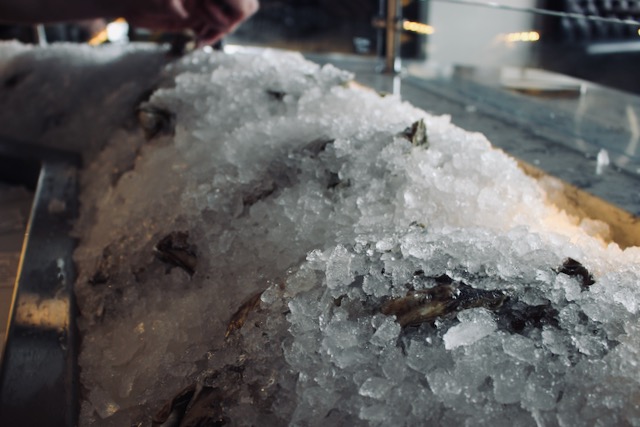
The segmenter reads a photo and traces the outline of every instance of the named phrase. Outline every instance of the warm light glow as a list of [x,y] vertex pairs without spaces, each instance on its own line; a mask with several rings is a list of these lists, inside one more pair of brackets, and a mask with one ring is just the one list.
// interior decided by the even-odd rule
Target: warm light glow
[[119,18],[114,21],[109,23],[106,28],[107,36],[108,40],[113,43],[124,42],[128,40],[129,25],[124,18]]
[[129,26],[127,22],[122,18],[119,18],[114,21],[107,24],[106,28],[94,35],[88,42],[89,45],[98,45],[108,41],[114,43],[127,41]]
[[21,326],[41,329],[56,330],[67,330],[69,318],[69,302],[68,298],[44,298],[40,295],[32,293],[23,293],[20,298],[18,306],[15,309],[14,323]]
[[432,34],[436,31],[432,26],[425,24],[417,22],[409,21],[403,21],[402,26],[404,30],[428,35]]
[[640,37],[640,29],[638,29],[638,34]]
[[108,39],[107,32],[106,28],[105,28],[93,36],[88,42],[88,44],[93,46],[101,44],[107,41]]
[[504,37],[506,41],[510,43],[519,42],[535,42],[540,40],[540,34],[535,31],[530,31],[528,32],[519,32],[506,34]]

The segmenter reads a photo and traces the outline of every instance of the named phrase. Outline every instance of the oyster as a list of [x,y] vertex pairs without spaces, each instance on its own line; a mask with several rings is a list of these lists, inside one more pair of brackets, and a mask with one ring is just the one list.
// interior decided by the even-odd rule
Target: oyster
[[95,272],[92,276],[88,281],[91,285],[99,285],[104,284],[108,282],[110,278],[115,265],[112,245],[107,245],[103,250],[102,255],[99,261]]
[[282,91],[274,90],[266,90],[267,94],[272,98],[277,101],[282,101],[286,95],[286,93]]
[[195,274],[197,262],[196,246],[189,243],[189,233],[177,231],[169,234],[160,240],[154,249],[157,258],[171,267],[178,267],[184,270],[191,276]]
[[224,409],[224,403],[227,398],[224,390],[218,387],[214,387],[201,384],[195,383],[182,390],[159,411],[152,419],[152,425],[155,427],[186,427],[209,426],[222,426],[228,424],[230,420],[225,414]]
[[191,384],[176,394],[173,399],[167,402],[153,418],[153,426],[164,427],[175,426],[179,426],[182,419],[196,391],[196,384]]
[[495,313],[497,318],[498,328],[513,333],[525,335],[533,328],[540,329],[545,325],[555,327],[559,327],[558,316],[558,311],[552,307],[550,302],[545,304],[537,305],[528,305],[514,298],[508,298],[505,302]]
[[225,333],[225,338],[229,337],[231,333],[241,328],[245,323],[247,318],[251,312],[259,306],[260,302],[260,297],[264,291],[261,291],[251,297],[240,306],[240,307],[232,316]]
[[499,290],[487,290],[477,289],[461,281],[455,281],[445,274],[436,279],[436,285],[429,289],[409,291],[405,297],[398,298],[387,301],[382,307],[381,312],[386,315],[395,315],[401,327],[413,326],[455,316],[458,312],[468,309],[481,307],[494,312],[500,329],[513,333],[525,334],[532,328],[540,328],[544,325],[558,327],[557,310],[553,309],[550,303],[533,306],[525,303]]
[[175,123],[175,114],[163,109],[148,105],[137,108],[137,114],[138,122],[143,130],[147,141],[161,134],[166,134],[171,135],[174,133]]
[[429,143],[426,131],[426,125],[423,119],[420,119],[412,124],[411,127],[406,128],[403,132],[402,135],[408,139],[414,146],[421,147],[425,148],[425,149],[429,147]]
[[[242,202],[245,211],[258,202],[266,199],[277,193],[281,190],[295,185],[299,172],[298,168],[292,168],[283,163],[275,161],[271,163],[260,178],[246,185],[241,192],[243,193]],[[322,137],[313,140],[307,144],[303,145],[302,149],[289,152],[287,156],[301,156],[310,158],[315,160],[328,146],[336,140]],[[333,177],[327,170],[327,188],[331,189],[337,187],[340,182],[337,176]]]
[[507,298],[501,291],[476,289],[460,281],[455,281],[448,276],[444,275],[436,279],[436,285],[429,289],[409,291],[405,297],[398,298],[387,301],[382,307],[381,312],[386,315],[395,315],[399,324],[403,327],[435,321],[437,318],[449,316],[466,309],[478,307],[484,307],[491,310],[497,310]]
[[578,278],[582,287],[586,289],[587,288],[595,283],[595,281],[591,273],[578,261],[569,257],[564,260],[562,265],[557,271],[557,273],[562,273],[572,277]]

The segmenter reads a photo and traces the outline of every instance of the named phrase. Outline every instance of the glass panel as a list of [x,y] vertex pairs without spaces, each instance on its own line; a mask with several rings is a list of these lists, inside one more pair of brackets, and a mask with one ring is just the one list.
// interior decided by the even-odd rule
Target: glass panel
[[[453,120],[466,127],[482,123],[471,116],[500,116],[519,131],[542,137],[587,159],[588,174],[584,165],[568,167],[582,169],[569,180],[583,188],[594,186],[601,178],[593,176],[596,164],[608,161],[620,170],[635,176],[640,172],[640,154],[637,149],[640,136],[640,78],[640,1],[588,0],[501,0],[494,2],[479,0],[398,0],[389,15],[387,2],[374,0],[348,3],[348,7],[337,1],[288,1],[262,0],[262,11],[228,39],[229,43],[268,45],[324,54],[311,59],[333,62],[347,68],[354,66],[353,57],[336,59],[335,53],[347,53],[364,58],[357,66],[357,79],[380,82],[367,74],[381,69],[396,70],[406,83],[408,75],[419,86],[438,93],[439,99],[456,99],[462,104],[468,104],[469,110],[461,109],[431,108],[436,114],[453,114]],[[396,29],[397,45],[390,45],[403,59],[399,69],[397,58],[390,62],[387,49],[388,27]],[[424,94],[411,102],[428,110],[438,99]],[[530,141],[525,138],[507,148],[512,153],[525,151]],[[525,160],[553,169],[542,156],[525,156]],[[478,126],[495,144],[500,138],[499,132]],[[558,158],[552,149],[549,159]]]
[[[512,66],[543,68],[633,92],[640,92],[640,81],[634,77],[640,66],[640,1],[601,0],[501,0],[494,2],[479,0],[397,0],[400,16],[395,24],[402,29],[399,36],[399,51],[404,58],[423,59],[438,63],[489,67]],[[228,39],[233,43],[274,46],[303,51],[352,53],[364,55],[383,55],[386,51],[385,25],[388,16],[386,0],[362,0],[350,2],[309,0],[261,0],[261,11]]]

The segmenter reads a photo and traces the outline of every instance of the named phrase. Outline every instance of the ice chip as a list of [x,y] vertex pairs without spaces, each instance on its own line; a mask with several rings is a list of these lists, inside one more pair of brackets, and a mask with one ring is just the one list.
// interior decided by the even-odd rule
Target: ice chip
[[99,416],[104,419],[110,417],[116,413],[120,408],[120,407],[107,392],[100,387],[94,387],[89,393],[89,399]]
[[452,327],[444,334],[443,338],[446,350],[450,350],[462,346],[470,345],[493,333],[497,327],[496,323],[491,314],[484,309],[474,309],[461,312],[458,316],[462,322]]
[[364,406],[360,409],[359,414],[361,419],[379,423],[383,423],[384,420],[388,419],[389,415],[388,410],[385,406],[379,405],[373,405],[371,406]]
[[370,397],[376,399],[383,399],[387,394],[392,387],[392,383],[388,379],[382,378],[373,377],[367,379],[361,386],[359,390],[359,394],[363,396]]
[[334,250],[329,257],[327,264],[327,270],[326,274],[327,278],[327,286],[332,289],[346,286],[352,282],[354,277],[352,274],[351,268],[352,254],[343,246],[339,244]]
[[561,333],[553,328],[548,328],[542,331],[542,341],[549,351],[557,355],[568,355],[569,352],[566,341]]
[[527,378],[524,391],[522,403],[526,408],[543,410],[547,411],[555,408],[558,396],[557,383],[549,373],[544,372],[538,373],[533,373]]
[[379,298],[388,295],[390,285],[386,279],[379,277],[374,277],[370,275],[366,275],[364,279],[362,288],[365,293],[372,295]]
[[376,331],[373,335],[371,339],[371,343],[382,347],[387,345],[391,342],[397,339],[400,333],[401,328],[399,324],[389,317],[386,317],[382,324],[378,327]]
[[380,252],[384,252],[389,251],[393,249],[395,245],[394,240],[391,238],[387,238],[381,240],[376,243],[376,249]]
[[441,399],[446,399],[451,396],[458,396],[462,391],[462,387],[456,380],[451,373],[440,369],[428,373],[427,376],[429,385],[434,394]]
[[537,359],[541,357],[540,351],[536,347],[534,342],[530,339],[520,335],[515,334],[504,338],[503,343],[504,352],[519,361],[532,363]]
[[524,391],[526,383],[526,365],[522,363],[515,363],[508,360],[504,360],[499,365],[497,371],[492,375],[494,397],[498,403],[505,404],[510,404],[517,403],[521,400],[521,395]]

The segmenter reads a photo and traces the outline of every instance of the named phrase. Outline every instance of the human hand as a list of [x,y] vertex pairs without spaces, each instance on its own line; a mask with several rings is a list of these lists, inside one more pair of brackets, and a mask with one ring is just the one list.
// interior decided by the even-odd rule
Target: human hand
[[174,31],[189,29],[193,30],[200,44],[209,44],[213,43],[232,31],[243,21],[258,10],[258,0],[138,0],[131,2],[124,14],[125,19],[134,25],[152,29]]
[[186,6],[189,16],[189,26],[195,33],[200,43],[205,44],[212,44],[226,34],[233,31],[242,22],[255,13],[258,9],[258,0],[186,0]]

